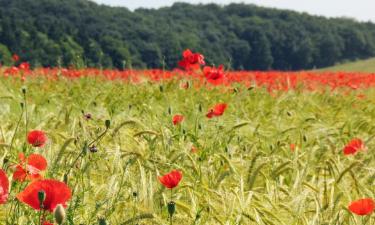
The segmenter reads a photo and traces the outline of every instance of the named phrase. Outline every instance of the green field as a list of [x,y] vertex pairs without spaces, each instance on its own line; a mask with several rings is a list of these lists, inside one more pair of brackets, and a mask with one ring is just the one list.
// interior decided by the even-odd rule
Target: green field
[[371,58],[366,60],[361,60],[354,62],[352,62],[341,64],[331,67],[321,69],[318,71],[323,71],[346,72],[362,72],[375,73],[375,58]]
[[[12,165],[18,163],[18,152],[38,152],[48,159],[48,168],[44,177],[67,181],[74,194],[68,204],[66,224],[98,224],[99,218],[104,218],[108,224],[169,224],[167,208],[171,193],[160,184],[157,177],[175,169],[183,171],[183,178],[179,186],[174,189],[172,198],[176,203],[176,212],[172,224],[231,224],[290,225],[331,224],[370,225],[375,223],[375,216],[359,217],[349,212],[347,206],[351,201],[365,197],[375,197],[375,162],[373,153],[375,141],[375,89],[360,91],[368,97],[361,100],[357,98],[357,91],[344,94],[338,92],[325,94],[309,92],[289,91],[272,96],[265,90],[239,88],[237,92],[231,92],[221,89],[180,89],[178,83],[128,85],[121,82],[105,82],[88,78],[71,81],[62,79],[57,82],[47,82],[42,78],[28,80],[24,83],[15,79],[0,78],[0,145],[2,159],[0,163],[10,178]],[[39,213],[13,198],[25,187],[24,183],[13,182],[8,203],[0,206],[0,218],[1,224],[37,225]],[[44,148],[36,149],[25,144],[25,131],[39,129],[46,131],[50,141]],[[341,149],[354,137],[363,138],[369,151],[352,156],[344,156]],[[227,102],[228,108],[224,115],[210,120],[205,117],[208,109],[219,102]],[[99,152],[91,153],[85,146],[104,132],[104,136],[96,145]],[[171,120],[173,114],[182,114],[186,117],[181,126],[173,126]],[[112,121],[109,130],[105,133],[105,120]],[[92,114],[92,120],[86,120],[81,112]],[[296,151],[291,151],[290,144],[296,144]],[[22,88],[26,88],[26,103],[22,92]],[[197,153],[190,152],[193,145],[198,149]],[[53,215],[47,214],[48,220],[53,221]],[[27,109],[27,115],[21,109]]]

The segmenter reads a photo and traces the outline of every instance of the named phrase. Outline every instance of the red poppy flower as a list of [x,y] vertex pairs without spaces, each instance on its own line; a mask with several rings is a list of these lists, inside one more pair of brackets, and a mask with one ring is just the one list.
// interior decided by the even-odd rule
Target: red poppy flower
[[204,75],[209,83],[216,85],[217,85],[221,84],[224,78],[224,66],[222,65],[221,64],[218,68],[212,67],[207,66],[203,68],[203,71]]
[[16,166],[16,169],[13,175],[13,179],[22,182],[26,179],[34,180],[41,179],[42,177],[39,172],[46,170],[47,166],[47,162],[45,158],[42,155],[38,154],[32,154],[26,159],[23,153],[19,153],[19,158],[21,163]]
[[194,146],[192,146],[191,149],[191,153],[197,153],[198,152],[198,148],[197,148]]
[[167,188],[171,189],[177,186],[179,186],[178,185],[182,178],[182,174],[181,172],[177,170],[174,170],[169,173],[161,177],[158,177],[160,182]]
[[227,107],[227,104],[223,103],[221,103],[214,106],[214,107],[210,109],[208,113],[205,115],[209,118],[218,117],[222,115],[223,115],[223,114]]
[[54,224],[48,221],[45,221],[41,224],[44,225],[54,225]]
[[20,193],[16,196],[18,200],[28,205],[37,210],[41,210],[38,195],[38,193],[42,191],[45,193],[45,199],[43,203],[43,210],[47,210],[53,212],[56,206],[60,203],[66,209],[66,203],[70,200],[71,196],[71,191],[69,187],[65,183],[55,180],[39,180],[41,181],[36,181],[27,186],[24,191]]
[[375,203],[373,199],[369,198],[364,198],[366,199],[362,199],[351,202],[351,203],[348,207],[351,212],[355,214],[363,216],[363,215],[367,215],[371,214],[374,210],[375,206]]
[[26,71],[28,71],[30,68],[30,64],[28,62],[24,62],[19,65],[19,69]]
[[13,54],[12,58],[14,62],[18,62],[20,59],[20,58],[17,54]]
[[43,147],[45,144],[47,140],[47,137],[43,131],[38,130],[34,130],[30,132],[29,132],[27,137],[28,143],[35,147]]
[[179,61],[178,65],[186,70],[196,70],[200,68],[200,65],[205,65],[204,57],[202,54],[198,53],[193,53],[190,49],[186,49],[183,53],[183,59],[180,61]]
[[356,154],[356,152],[360,151],[365,149],[365,146],[362,140],[357,138],[354,139],[353,139],[343,148],[344,155],[347,155]]
[[290,147],[291,151],[294,152],[296,147],[296,145],[292,143],[291,142]]
[[184,116],[182,115],[174,115],[172,119],[173,124],[176,125],[180,124],[184,119]]
[[5,204],[8,198],[9,192],[9,181],[7,177],[5,172],[1,169],[0,170],[0,204]]

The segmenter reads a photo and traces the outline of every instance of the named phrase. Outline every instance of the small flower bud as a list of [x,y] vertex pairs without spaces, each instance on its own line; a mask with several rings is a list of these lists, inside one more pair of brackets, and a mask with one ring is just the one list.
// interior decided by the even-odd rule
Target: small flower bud
[[159,87],[160,92],[163,92],[164,90],[164,88],[161,84]]
[[174,215],[175,211],[175,202],[172,201],[168,203],[168,212],[171,217]]
[[40,208],[43,208],[43,204],[46,198],[46,194],[45,194],[44,190],[40,190],[38,193],[38,199],[40,204]]
[[307,136],[305,135],[303,135],[303,141],[306,142],[307,142]]
[[66,185],[68,182],[68,174],[65,173],[63,179],[63,181]]
[[171,107],[168,107],[168,114],[171,115],[172,115],[172,111]]
[[110,120],[106,120],[105,123],[106,128],[109,129],[111,124],[111,121]]
[[56,223],[60,225],[61,223],[62,225],[64,221],[66,216],[65,211],[65,210],[61,204],[58,204],[54,211],[54,215]]
[[22,93],[25,94],[26,94],[26,88],[24,86],[22,89]]
[[107,225],[107,223],[105,219],[103,218],[99,218],[99,225]]

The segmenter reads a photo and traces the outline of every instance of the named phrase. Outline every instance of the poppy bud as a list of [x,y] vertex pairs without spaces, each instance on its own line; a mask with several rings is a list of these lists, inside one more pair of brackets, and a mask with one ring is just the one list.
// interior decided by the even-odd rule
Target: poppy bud
[[198,107],[200,113],[201,111],[202,113],[202,106],[203,105],[199,104],[199,109]]
[[68,182],[68,174],[64,174],[63,181],[66,185]]
[[172,114],[172,110],[170,106],[168,108],[168,114],[171,115]]
[[136,192],[134,192],[132,193],[134,198],[136,198],[138,195],[138,193]]
[[54,211],[54,215],[56,223],[60,225],[61,223],[62,225],[64,221],[66,216],[65,211],[62,205],[60,204],[58,204]]
[[130,110],[132,109],[132,105],[130,103],[128,106],[129,111]]
[[39,190],[41,191],[38,191],[38,199],[40,204],[40,208],[43,208],[43,202],[45,201],[46,197],[46,195],[44,191],[43,190]]
[[198,129],[201,130],[202,128],[202,126],[199,122],[198,127]]
[[290,116],[292,116],[291,112],[287,111],[287,115]]
[[163,92],[164,90],[164,89],[162,85],[160,85],[159,88],[160,92]]
[[22,93],[25,94],[26,94],[26,88],[24,86],[22,89]]
[[168,212],[171,217],[172,217],[175,212],[175,202],[172,201],[168,203]]
[[303,141],[306,142],[307,142],[307,138],[306,135],[303,135]]
[[107,223],[105,219],[103,218],[99,218],[99,225],[107,225]]
[[24,108],[24,103],[22,101],[20,104],[21,108]]
[[110,127],[111,121],[110,120],[106,120],[105,123],[106,128],[109,129]]

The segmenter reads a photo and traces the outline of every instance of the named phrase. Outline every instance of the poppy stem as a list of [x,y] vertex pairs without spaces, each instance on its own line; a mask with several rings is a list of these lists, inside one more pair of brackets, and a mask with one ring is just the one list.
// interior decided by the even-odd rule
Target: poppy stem
[[[170,189],[170,200],[172,203],[173,199],[173,189]],[[173,213],[171,213],[170,216],[170,225],[173,225]]]
[[24,102],[25,118],[25,136],[27,139],[28,127],[28,119],[27,106],[27,102],[26,89],[24,88],[22,89],[24,100],[23,98]]
[[[11,142],[9,147],[10,151],[12,151],[14,140],[20,124],[22,120],[24,111],[23,104],[21,104],[22,111],[18,121],[12,137]],[[4,158],[6,158],[7,154],[6,154]]]
[[39,213],[39,225],[42,225],[42,210],[40,210]]
[[107,126],[106,129],[95,139],[88,144],[88,146],[90,146],[95,143],[99,142],[105,135],[108,131],[109,128]]

